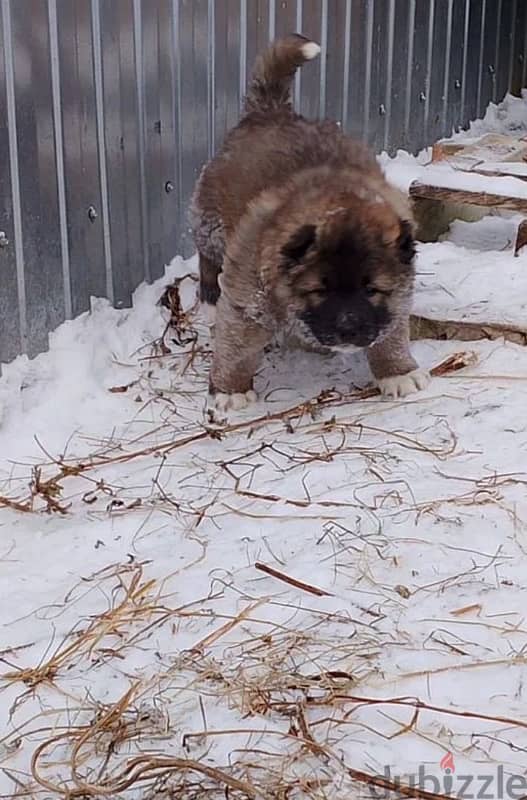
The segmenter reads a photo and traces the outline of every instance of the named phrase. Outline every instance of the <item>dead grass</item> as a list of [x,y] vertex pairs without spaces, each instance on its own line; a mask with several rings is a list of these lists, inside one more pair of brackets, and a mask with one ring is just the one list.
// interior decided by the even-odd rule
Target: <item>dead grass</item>
[[[32,697],[46,697],[42,711],[0,739],[0,751],[15,753],[21,747],[32,751],[30,773],[25,775],[6,769],[16,788],[12,796],[53,799],[131,798],[221,798],[343,800],[385,791],[423,800],[445,800],[443,795],[392,782],[384,776],[357,769],[345,760],[338,744],[348,729],[369,729],[360,716],[365,707],[397,708],[408,715],[394,722],[392,734],[372,729],[372,735],[388,738],[425,735],[429,726],[420,716],[485,723],[486,730],[506,730],[509,736],[527,726],[523,718],[487,714],[467,708],[437,706],[417,697],[371,697],[360,688],[374,676],[377,656],[385,638],[381,615],[365,608],[357,621],[335,613],[291,604],[284,623],[272,622],[268,610],[288,604],[269,594],[245,603],[235,616],[227,616],[215,608],[220,596],[209,594],[183,606],[171,606],[161,581],[148,577],[148,565],[115,565],[87,579],[112,600],[108,609],[94,615],[82,629],[74,631],[37,666],[14,669],[0,676],[4,686],[20,683],[29,688]],[[89,695],[75,697],[67,683],[70,672],[85,676],[102,664],[125,668],[129,659],[149,642],[153,632],[172,630],[176,640],[188,623],[209,631],[197,637],[168,664],[163,659],[142,678],[128,678],[129,687],[115,702],[105,703]],[[332,593],[262,564],[254,564],[256,569],[308,596],[325,597]],[[219,706],[234,713],[238,726],[224,729],[208,722],[206,709]],[[201,711],[201,726],[180,727],[190,698]],[[26,689],[12,707],[13,716],[29,695]],[[469,607],[451,611],[455,620],[473,612]],[[66,706],[53,703],[53,697],[68,698]],[[380,542],[372,541],[372,552],[376,552]],[[25,650],[11,656],[28,657]]]
[[10,671],[0,674],[0,680],[22,682],[32,690],[42,683],[54,684],[59,672],[64,670],[84,657],[90,658],[102,642],[110,637],[120,641],[117,648],[98,649],[99,654],[115,655],[126,647],[126,632],[139,621],[147,622],[152,618],[165,618],[170,611],[157,602],[155,596],[156,581],[143,579],[143,567],[139,565],[131,565],[108,571],[107,577],[116,581],[111,590],[111,607],[105,612],[96,616],[83,627],[81,622],[79,629],[74,632],[37,666]]
[[[20,749],[31,755],[28,774],[2,766],[13,785],[13,797],[56,799],[177,800],[225,799],[234,800],[348,800],[383,792],[425,800],[445,800],[445,796],[391,781],[372,771],[362,771],[347,761],[340,745],[347,730],[371,730],[373,736],[387,739],[407,736],[427,738],[429,723],[422,722],[423,714],[440,722],[468,720],[511,733],[527,727],[522,719],[505,715],[493,716],[474,709],[437,706],[414,697],[371,697],[361,689],[376,674],[379,651],[400,632],[387,630],[381,600],[405,602],[419,591],[439,591],[495,568],[499,554],[474,556],[473,567],[416,590],[398,584],[391,591],[375,583],[375,564],[391,558],[377,514],[387,497],[394,511],[436,517],[450,507],[463,508],[502,504],[501,488],[515,476],[501,476],[492,482],[474,479],[469,491],[424,502],[414,501],[411,486],[398,479],[389,495],[366,502],[359,493],[377,482],[390,485],[388,446],[398,448],[408,460],[415,453],[444,462],[457,448],[456,435],[444,426],[442,436],[385,429],[356,417],[336,415],[350,403],[375,397],[377,390],[371,388],[342,394],[331,390],[281,411],[233,423],[212,418],[183,432],[146,445],[141,437],[98,445],[96,453],[82,459],[55,456],[32,470],[29,494],[0,497],[0,504],[18,513],[48,512],[67,517],[77,511],[79,499],[91,509],[99,495],[107,499],[106,513],[131,513],[147,502],[124,498],[107,472],[121,465],[157,463],[150,505],[169,514],[192,516],[194,531],[206,516],[233,515],[267,520],[279,508],[281,519],[315,519],[321,526],[337,574],[343,558],[363,569],[364,583],[373,587],[377,601],[355,606],[356,617],[337,610],[338,595],[319,580],[301,581],[264,540],[269,559],[247,559],[253,581],[265,579],[268,593],[238,594],[235,612],[223,605],[227,593],[238,591],[233,576],[210,578],[210,586],[197,588],[193,600],[178,605],[170,577],[154,576],[149,563],[116,564],[82,581],[107,600],[105,607],[82,619],[35,664],[31,663],[32,647],[14,646],[0,654],[8,669],[0,675],[0,690],[17,694],[11,706],[11,730],[0,739],[0,752],[14,757]],[[315,497],[303,478],[303,497],[259,489],[254,478],[262,463],[272,463],[276,481],[291,472],[343,457],[360,454],[371,471],[363,486],[355,486],[349,500]],[[235,452],[205,465],[212,477],[199,502],[174,496],[163,483],[163,472],[171,455],[213,441],[236,444]],[[190,316],[182,310],[176,285],[162,299],[171,317],[154,353],[155,358],[169,356],[168,334],[191,355],[182,369],[192,369],[200,355]],[[397,709],[404,716],[393,721],[391,733],[368,727],[360,712],[372,708]],[[458,352],[433,368],[435,376],[450,375],[474,363],[472,354]],[[349,518],[350,509],[368,510],[375,529],[369,533],[337,521],[338,512]],[[87,689],[100,671],[111,686],[129,686],[113,702]],[[16,725],[16,714],[29,700],[41,709]],[[471,604],[451,611],[453,620],[463,621],[479,608]],[[449,653],[466,655],[464,641],[441,643]],[[219,728],[213,712],[220,707],[234,724]],[[362,439],[379,436],[386,444],[386,453]],[[157,638],[171,644],[169,653],[159,652]],[[476,659],[462,669],[479,669],[486,662]],[[136,381],[112,391],[136,390]],[[70,595],[64,599],[63,612],[72,610]],[[322,604],[334,599],[333,611]],[[283,442],[294,434],[294,446]]]
[[[260,429],[285,429],[289,432],[297,431],[300,424],[315,423],[315,427],[310,427],[310,434],[317,431],[328,432],[332,429],[350,431],[350,426],[358,432],[366,431],[381,432],[362,423],[340,422],[335,418],[319,422],[322,412],[378,396],[378,388],[372,387],[343,394],[334,391],[324,392],[309,401],[294,405],[284,410],[233,423],[210,418],[208,424],[202,425],[182,436],[140,448],[126,447],[121,442],[117,449],[114,442],[108,452],[100,452],[83,460],[52,457],[49,463],[33,467],[29,494],[25,496],[0,496],[0,505],[20,512],[45,512],[66,515],[70,505],[60,499],[65,495],[67,482],[74,478],[89,478],[90,474],[102,469],[152,458],[165,458],[183,449],[192,448],[208,440],[225,440],[243,434],[249,439]],[[433,376],[445,376],[459,371],[474,363],[475,359],[473,353],[460,352],[450,356],[431,370]],[[389,435],[397,439],[403,447],[427,450],[429,446],[399,432],[391,431]],[[322,461],[331,456],[327,453],[318,452],[311,455],[312,459]],[[448,455],[448,450],[443,446],[435,453]],[[99,478],[96,485],[103,488],[105,482]],[[125,504],[117,500],[119,509]],[[136,502],[130,508],[138,507]]]

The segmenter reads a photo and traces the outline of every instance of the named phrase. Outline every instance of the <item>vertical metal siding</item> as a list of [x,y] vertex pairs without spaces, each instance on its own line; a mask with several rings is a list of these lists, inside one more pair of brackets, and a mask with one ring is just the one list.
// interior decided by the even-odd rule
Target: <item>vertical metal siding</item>
[[320,115],[322,97],[320,92],[322,63],[327,57],[327,43],[323,41],[322,33],[323,31],[322,16],[325,6],[323,0],[302,0],[302,34],[320,43],[322,48],[320,57],[310,63],[301,71],[300,80],[299,112],[309,117],[316,117]]
[[[412,55],[410,79],[408,90],[410,97],[408,123],[406,134],[407,146],[411,151],[417,150],[427,134],[427,99],[429,94],[430,76],[428,69],[430,62],[428,55],[430,44],[431,7],[430,0],[414,0],[415,2],[412,31],[410,33],[412,40],[411,49]],[[434,65],[434,84],[444,73],[444,60],[445,50],[438,57],[438,63]],[[436,0],[442,7],[448,4],[449,0]]]
[[443,121],[443,130],[450,130],[460,127],[462,116],[462,90],[465,43],[466,0],[452,0],[448,31],[450,38],[450,43],[448,73],[448,79],[445,79],[445,87]]
[[236,122],[239,116],[241,96],[240,85],[240,72],[243,71],[243,83],[245,87],[245,74],[246,66],[245,61],[242,57],[242,49],[241,44],[245,42],[245,36],[242,30],[243,20],[241,0],[226,0],[221,3],[216,3],[214,20],[215,24],[215,45],[214,56],[216,85],[215,90],[215,110],[214,121],[216,146],[220,145],[226,133]]
[[364,134],[364,121],[366,113],[366,99],[369,94],[369,88],[367,84],[367,77],[369,70],[369,63],[367,57],[366,39],[368,14],[368,0],[351,0],[351,9],[349,39],[349,71],[347,76],[348,84],[348,90],[346,116],[343,120],[343,126],[353,137],[362,138]]
[[135,0],[135,38],[137,85],[141,196],[143,215],[143,256],[146,280],[151,280],[159,278],[167,262],[173,256],[176,247],[175,220],[178,212],[176,186],[173,155],[177,147],[175,120],[175,106],[176,98],[172,82],[172,9],[170,0],[153,0],[148,6]]
[[[449,87],[450,83],[450,61],[452,50],[452,0],[433,0],[433,11],[429,18],[427,80],[426,97],[424,101],[426,130],[429,141],[433,141],[439,137],[445,129]],[[464,33],[462,28],[459,33]]]
[[179,0],[178,45],[180,62],[181,106],[179,110],[180,119],[182,159],[181,164],[181,195],[179,199],[179,213],[181,214],[179,252],[186,256],[192,252],[192,243],[185,217],[185,208],[202,165],[207,160],[209,151],[208,144],[209,117],[208,48],[209,25],[208,0]]
[[388,132],[388,140],[386,148],[393,151],[398,148],[404,149],[408,146],[407,137],[407,106],[409,111],[408,91],[409,76],[412,54],[408,45],[412,26],[411,8],[409,0],[395,0],[394,16],[393,49],[393,59],[391,77],[391,108]]
[[0,152],[2,156],[2,164],[0,170],[0,230],[7,243],[0,251],[0,359],[10,360],[25,348],[25,297],[18,289],[23,288],[23,261],[20,213],[18,164],[14,90],[14,80],[12,72],[11,36],[10,25],[10,7],[2,1],[0,20],[0,46],[3,54],[0,60]]
[[481,105],[481,80],[483,65],[483,39],[482,32],[484,28],[485,20],[484,16],[485,0],[469,0],[467,43],[467,56],[464,83],[462,87],[463,95],[463,108],[461,126],[465,125],[478,116]]
[[497,33],[499,29],[500,13],[501,0],[484,0],[484,7],[482,39],[482,61],[480,77],[481,79],[481,91],[479,95],[479,108],[486,108],[489,102],[496,100],[496,51]]
[[[94,56],[92,41],[91,8],[84,0],[57,0],[56,9],[58,52],[57,56],[60,87],[60,102],[56,122],[56,136],[60,136],[63,144],[63,168],[66,206],[65,213],[67,243],[69,252],[69,284],[71,291],[70,303],[73,316],[88,310],[91,296],[104,296],[107,291],[105,255],[103,236],[101,186],[97,140],[96,94],[94,75]],[[90,208],[96,216],[90,221]],[[58,133],[58,126],[62,126],[62,133]],[[65,306],[69,303],[66,293]]]
[[140,282],[157,278],[173,254],[193,252],[186,216],[190,194],[203,163],[215,152],[238,117],[255,56],[273,38],[296,29],[321,43],[321,57],[308,65],[295,78],[295,106],[307,116],[328,115],[378,151],[417,150],[482,114],[490,101],[500,101],[508,89],[518,93],[527,82],[527,3],[522,0],[0,0],[0,154],[0,227],[9,243],[0,249],[0,363],[23,351],[33,355],[46,347],[48,333],[64,319],[88,310],[91,296],[108,296],[116,305],[130,305],[132,293]]
[[527,53],[526,43],[527,39],[527,4],[523,0],[519,0],[516,7],[516,12],[513,18],[513,28],[514,34],[512,58],[511,84],[510,88],[513,93],[518,94],[524,84],[524,71],[527,61],[526,57]]
[[141,213],[141,182],[139,137],[143,127],[138,124],[138,96],[136,84],[136,59],[133,5],[133,0],[113,0],[100,3],[100,24],[101,68],[103,79],[103,100],[105,111],[104,141],[106,169],[108,181],[109,221],[111,248],[111,273],[114,303],[119,306],[130,306],[133,289],[144,279],[145,272],[143,240],[144,224]]
[[[341,123],[346,112],[344,99],[348,92],[349,81],[347,80],[349,71],[349,47],[347,43],[350,22],[351,0],[344,0],[333,6],[327,20],[327,33],[326,81],[327,87],[335,87],[326,91],[326,115]],[[288,29],[296,28],[296,24]]]
[[[20,273],[19,296],[25,295],[25,322],[28,354],[33,355],[47,346],[47,334],[65,319],[64,282],[61,252],[61,236],[58,197],[57,158],[54,130],[49,18],[46,0],[18,0],[11,4],[11,36],[20,199],[22,257],[18,266]],[[15,135],[13,126],[9,135]]]
[[391,29],[394,22],[390,20],[391,2],[387,0],[384,4],[376,3],[371,6],[371,13],[368,18],[367,39],[367,46],[371,53],[369,69],[369,102],[366,107],[365,130],[363,136],[371,147],[378,152],[385,149],[386,134],[389,121],[387,117],[387,109],[390,103],[388,99],[388,85],[391,81],[390,37]]

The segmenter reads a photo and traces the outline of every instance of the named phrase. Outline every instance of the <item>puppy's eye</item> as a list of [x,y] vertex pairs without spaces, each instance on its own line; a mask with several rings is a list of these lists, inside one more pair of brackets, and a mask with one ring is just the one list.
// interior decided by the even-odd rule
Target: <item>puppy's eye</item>
[[387,297],[391,296],[391,291],[387,290],[383,290],[373,285],[367,285],[364,290],[367,297],[373,297],[377,295],[381,295]]
[[329,291],[329,287],[328,283],[326,279],[322,279],[321,283],[317,286],[309,291],[309,294],[314,295],[323,295]]

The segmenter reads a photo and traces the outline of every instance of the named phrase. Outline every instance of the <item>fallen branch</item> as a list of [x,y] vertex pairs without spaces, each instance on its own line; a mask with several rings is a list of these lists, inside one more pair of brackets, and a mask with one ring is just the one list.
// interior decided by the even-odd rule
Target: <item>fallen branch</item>
[[527,729],[527,722],[520,719],[505,716],[484,714],[479,712],[474,712],[442,707],[429,704],[416,698],[408,697],[382,698],[374,698],[349,695],[334,695],[334,700],[343,700],[356,703],[362,705],[389,705],[404,706],[421,710],[430,711],[436,713],[453,716],[503,724]]
[[[164,455],[211,438],[221,439],[232,434],[247,431],[251,434],[257,429],[278,421],[290,423],[308,414],[312,416],[324,408],[377,397],[381,394],[377,387],[372,386],[343,394],[332,391],[323,392],[316,397],[281,411],[232,424],[206,427],[179,439],[163,442],[144,448],[115,456],[101,456],[71,464],[59,458],[54,462],[59,467],[58,471],[47,480],[41,480],[39,470],[37,483],[33,488],[32,496],[27,499],[4,498],[1,504],[18,504],[23,511],[33,510],[31,500],[40,495],[46,503],[47,510],[56,510],[63,514],[67,513],[67,509],[55,502],[56,506],[50,509],[50,495],[55,495],[62,490],[61,481],[67,478],[83,475],[102,467],[130,462],[142,458],[154,455]],[[476,357],[473,353],[462,352],[453,354],[431,369],[431,376],[440,377],[460,370],[475,363]]]
[[293,586],[316,596],[334,596],[332,593],[294,578],[267,565],[256,561],[255,566],[256,569]]
[[208,635],[197,644],[192,647],[190,651],[196,651],[200,652],[218,640],[222,636],[227,633],[244,620],[257,608],[266,602],[266,598],[262,598],[248,606],[235,617],[223,625],[217,630]]
[[28,513],[32,511],[31,504],[27,502],[18,501],[4,496],[0,496],[0,508],[4,507],[21,512]]

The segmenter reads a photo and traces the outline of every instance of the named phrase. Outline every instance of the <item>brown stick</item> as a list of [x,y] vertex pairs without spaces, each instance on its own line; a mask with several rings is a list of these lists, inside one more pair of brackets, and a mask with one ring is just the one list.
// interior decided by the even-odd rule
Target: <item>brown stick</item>
[[[46,481],[40,481],[40,487],[44,488],[48,485],[55,484],[67,478],[82,475],[99,468],[128,462],[156,454],[163,455],[210,438],[214,433],[206,428],[177,439],[154,444],[148,447],[114,456],[99,456],[72,464],[57,460],[58,472]],[[219,437],[244,431],[251,431],[274,422],[300,418],[314,408],[320,409],[334,404],[368,399],[379,396],[380,390],[376,387],[372,386],[342,395],[327,393],[284,410],[225,426],[218,431]],[[474,363],[475,359],[473,354],[459,351],[431,369],[431,375],[437,377],[462,369]],[[33,511],[32,505],[25,506],[25,501],[3,497],[0,505],[19,505],[21,511]]]
[[11,499],[0,495],[0,507],[6,507],[11,508],[18,511],[27,513],[33,511],[29,503],[20,502],[14,499]]
[[502,723],[509,726],[514,726],[522,728],[527,728],[527,722],[520,719],[504,716],[492,715],[437,706],[426,703],[416,698],[406,697],[382,698],[377,698],[363,697],[351,695],[334,695],[334,700],[343,700],[356,703],[360,705],[392,705],[403,706],[458,717],[482,720],[487,722]]
[[209,634],[198,643],[189,649],[192,651],[200,651],[214,643],[222,636],[227,633],[244,620],[257,608],[267,601],[263,598],[251,604],[250,604],[235,617],[227,622],[218,629]]
[[260,562],[255,562],[255,568],[275,578],[316,596],[334,596],[332,593],[289,576],[267,565]]

